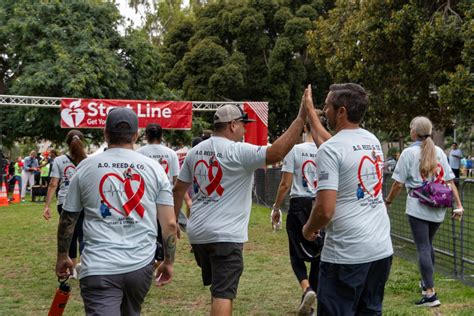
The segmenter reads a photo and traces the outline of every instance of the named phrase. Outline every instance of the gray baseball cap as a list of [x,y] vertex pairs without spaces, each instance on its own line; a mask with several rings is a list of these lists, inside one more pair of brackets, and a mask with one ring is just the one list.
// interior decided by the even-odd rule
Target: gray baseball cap
[[[133,134],[138,131],[138,117],[134,111],[126,107],[117,107],[119,108],[114,108],[110,110],[107,116],[106,121],[105,129],[107,132],[120,133],[128,133]],[[121,123],[126,123],[129,125],[129,129],[120,128],[116,127]]]
[[253,120],[248,118],[248,114],[243,111],[239,106],[232,104],[228,104],[219,108],[216,112],[214,116],[214,123],[225,123],[230,122],[234,120],[239,121],[241,121],[245,123],[255,122],[257,120]]

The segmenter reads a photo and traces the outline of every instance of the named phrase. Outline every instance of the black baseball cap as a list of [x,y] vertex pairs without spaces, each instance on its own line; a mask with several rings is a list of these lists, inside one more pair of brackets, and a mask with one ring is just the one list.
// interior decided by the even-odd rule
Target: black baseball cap
[[[118,107],[110,110],[107,116],[106,121],[105,129],[107,132],[120,133],[128,133],[133,134],[138,131],[138,118],[135,112],[129,108],[125,107]],[[129,127],[128,129],[124,128],[118,128],[119,123],[127,123]]]

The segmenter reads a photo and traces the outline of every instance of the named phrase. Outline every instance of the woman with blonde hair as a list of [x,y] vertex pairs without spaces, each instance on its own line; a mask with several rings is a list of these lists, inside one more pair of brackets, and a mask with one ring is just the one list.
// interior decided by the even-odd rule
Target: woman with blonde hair
[[452,217],[458,219],[462,217],[463,209],[459,194],[453,181],[455,177],[449,165],[446,155],[443,150],[435,145],[432,139],[432,123],[427,117],[419,116],[413,119],[410,124],[410,135],[414,143],[403,151],[396,166],[392,177],[394,181],[389,194],[384,201],[388,208],[404,186],[407,188],[408,193],[406,204],[406,212],[412,233],[413,239],[416,246],[421,277],[420,286],[422,290],[422,298],[415,305],[432,307],[439,306],[440,302],[435,292],[433,279],[435,258],[433,240],[436,232],[445,218],[446,208],[435,208],[420,203],[418,199],[410,194],[413,190],[422,186],[424,181],[432,181],[438,183],[445,183],[452,189],[456,207]]
[[[79,130],[70,130],[66,137],[66,143],[68,146],[68,153],[55,158],[53,164],[50,176],[50,181],[49,185],[43,213],[43,217],[48,221],[51,217],[50,203],[59,184],[59,190],[57,196],[57,210],[60,216],[62,210],[62,206],[69,188],[69,184],[72,177],[76,171],[76,166],[83,160],[87,158],[84,148],[84,136]],[[73,260],[74,268],[77,264],[77,248],[78,244],[82,243],[82,221],[84,216],[82,212],[76,225],[75,229],[69,250],[69,257]],[[71,273],[73,278],[77,277],[77,272],[75,268],[74,269]]]

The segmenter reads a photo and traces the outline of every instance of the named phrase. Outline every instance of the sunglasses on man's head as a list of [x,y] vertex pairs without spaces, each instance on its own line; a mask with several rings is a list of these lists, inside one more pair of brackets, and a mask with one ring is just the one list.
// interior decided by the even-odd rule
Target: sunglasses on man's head
[[245,112],[242,116],[234,120],[238,121],[241,121],[248,120],[248,114],[246,113]]

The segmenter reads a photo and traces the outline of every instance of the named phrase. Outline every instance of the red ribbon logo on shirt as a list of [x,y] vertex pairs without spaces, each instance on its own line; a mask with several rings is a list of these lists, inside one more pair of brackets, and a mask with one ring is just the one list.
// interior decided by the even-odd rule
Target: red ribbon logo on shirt
[[[99,189],[101,197],[105,204],[110,208],[116,211],[122,215],[127,216],[135,209],[139,216],[143,218],[145,210],[141,202],[143,196],[145,191],[145,185],[143,179],[139,174],[135,173],[129,168],[124,172],[124,176],[123,178],[119,175],[115,173],[108,173],[103,176],[100,182]],[[121,208],[126,212],[124,213],[114,206],[110,201],[114,196],[118,196],[113,201],[118,201],[122,203]],[[123,192],[128,199],[124,204],[121,198]],[[120,186],[114,185],[117,183],[114,179],[118,180],[119,184],[123,184],[123,189],[121,190]],[[106,183],[110,185],[110,189],[104,191],[104,186]],[[138,182],[138,185],[134,191],[132,184],[134,182]]]
[[[223,172],[221,166],[213,155],[210,159],[208,164],[205,160],[200,160],[196,162],[194,169],[194,180],[198,185],[201,190],[203,184],[207,184],[205,187],[205,192],[209,197],[214,191],[220,196],[222,196],[224,192],[224,188],[220,184],[223,176]],[[201,173],[202,169],[206,170],[205,174]],[[213,169],[217,169],[216,173],[215,175]],[[204,168],[199,168],[202,165]],[[196,171],[199,167],[198,173]]]
[[376,156],[375,161],[368,156],[363,156],[359,163],[358,172],[358,179],[361,186],[363,190],[373,197],[377,197],[381,191],[382,187],[382,175],[381,166],[382,162],[380,156]]
[[159,160],[160,165],[162,166],[165,171],[165,172],[168,176],[169,166],[168,161],[165,159],[161,157]]
[[[303,178],[308,184],[309,188],[313,191],[315,190],[317,186],[316,169],[316,164],[313,160],[308,160],[303,163],[302,168],[302,174]],[[307,175],[310,176],[311,174],[311,177],[307,177]]]

